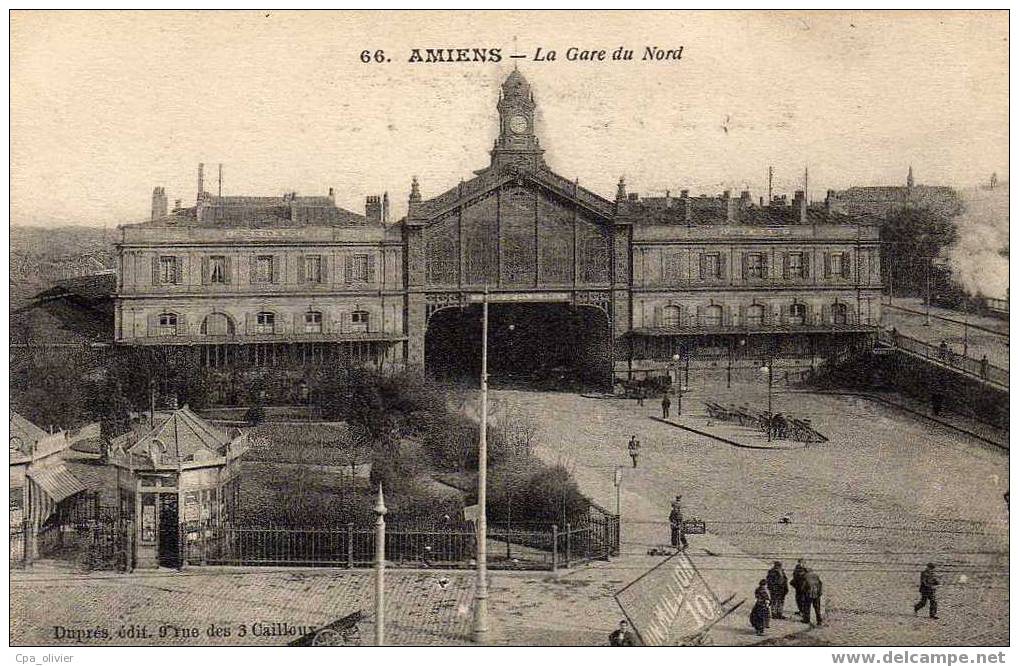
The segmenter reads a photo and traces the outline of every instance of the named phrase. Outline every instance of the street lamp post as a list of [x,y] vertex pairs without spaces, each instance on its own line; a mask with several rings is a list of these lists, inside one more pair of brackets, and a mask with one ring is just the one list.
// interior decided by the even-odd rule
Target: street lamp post
[[480,385],[480,427],[478,457],[478,501],[475,597],[473,636],[475,642],[481,644],[486,643],[488,628],[487,544],[487,520],[486,511],[487,497],[487,409],[488,387],[487,363],[488,309],[487,289],[482,299],[482,351]]
[[772,409],[772,392],[773,360],[769,360],[766,365],[765,365],[760,368],[761,372],[766,373],[768,378],[767,409],[768,427],[766,428],[768,441],[772,441],[771,423]]
[[376,525],[376,564],[375,587],[375,646],[381,646],[385,645],[384,630],[384,585],[385,563],[385,523],[384,516],[388,513],[384,503],[383,490],[380,482],[377,500],[374,510],[377,516]]
[[677,400],[677,417],[682,416],[682,387],[679,380],[679,367],[680,355],[677,353],[672,356],[672,362],[671,366],[672,376],[672,391],[676,394]]

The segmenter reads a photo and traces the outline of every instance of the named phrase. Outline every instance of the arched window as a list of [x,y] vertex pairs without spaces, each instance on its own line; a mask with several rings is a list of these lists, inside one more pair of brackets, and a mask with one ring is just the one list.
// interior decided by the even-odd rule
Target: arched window
[[322,318],[322,312],[311,311],[304,313],[304,333],[322,333],[323,329]]
[[837,302],[832,305],[832,320],[834,324],[844,324],[848,323],[848,308],[846,304]]
[[271,312],[260,312],[255,315],[255,334],[273,334],[275,331],[275,314]]
[[662,326],[667,327],[676,327],[680,326],[681,315],[681,311],[679,307],[674,305],[670,305],[663,308],[662,313]]
[[157,330],[157,334],[160,336],[169,336],[178,334],[177,333],[178,316],[174,313],[162,313],[158,315]]
[[235,331],[234,324],[231,318],[225,314],[221,313],[211,313],[203,319],[200,329],[201,335],[218,336],[234,335]]
[[806,323],[806,317],[807,313],[805,304],[799,303],[794,303],[790,306],[788,323],[795,325],[802,325]]
[[761,327],[764,323],[764,307],[758,304],[754,304],[747,307],[745,311],[745,326],[750,327]]
[[723,320],[723,311],[721,306],[717,305],[710,305],[704,309],[703,325],[709,327],[718,327],[722,326]]

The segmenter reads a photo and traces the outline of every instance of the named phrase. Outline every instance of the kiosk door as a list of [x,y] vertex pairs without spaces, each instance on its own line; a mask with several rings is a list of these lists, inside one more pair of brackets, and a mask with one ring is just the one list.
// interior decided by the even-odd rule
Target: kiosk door
[[178,496],[173,493],[160,493],[159,498],[159,550],[158,557],[160,567],[179,568],[180,562],[179,522],[178,509]]

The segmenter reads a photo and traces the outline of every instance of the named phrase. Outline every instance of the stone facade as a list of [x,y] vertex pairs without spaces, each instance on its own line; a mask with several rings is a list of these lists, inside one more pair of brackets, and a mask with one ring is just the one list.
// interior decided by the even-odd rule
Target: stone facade
[[337,207],[330,197],[214,197],[200,190],[195,208],[177,209],[164,218],[123,228],[119,251],[116,341],[131,345],[319,343],[337,345],[371,342],[379,363],[425,365],[426,332],[436,313],[477,303],[484,291],[494,303],[552,303],[598,313],[611,335],[611,369],[618,379],[660,373],[676,352],[696,360],[699,350],[737,345],[764,355],[817,356],[835,342],[870,332],[880,321],[880,274],[877,228],[822,206],[810,206],[803,192],[791,204],[753,205],[748,193],[710,197],[638,197],[621,181],[612,201],[550,171],[534,129],[535,99],[525,79],[515,70],[503,84],[498,105],[500,134],[493,147],[489,166],[436,197],[423,199],[417,179],[412,183],[406,218],[390,224],[388,196],[367,198],[365,217]]

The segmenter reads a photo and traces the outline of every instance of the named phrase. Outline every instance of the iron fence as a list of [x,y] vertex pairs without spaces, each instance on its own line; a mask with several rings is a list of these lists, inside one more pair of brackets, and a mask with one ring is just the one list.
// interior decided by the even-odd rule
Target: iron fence
[[955,369],[967,374],[1004,387],[1009,387],[1009,374],[1007,369],[996,366],[983,359],[978,359],[960,354],[940,345],[935,345],[895,332],[885,331],[881,337],[882,341],[902,350],[937,362]]
[[[290,566],[363,568],[373,566],[375,558],[375,525],[350,523],[339,527],[311,528],[276,526],[213,525],[202,531],[182,534],[182,556],[188,565]],[[608,557],[619,552],[618,517],[592,510],[592,515],[562,528],[552,524],[489,522],[488,527],[488,565],[495,569],[553,570]],[[386,560],[396,566],[431,568],[464,568],[473,566],[477,549],[476,532],[471,522],[440,526],[396,523],[386,525]]]

